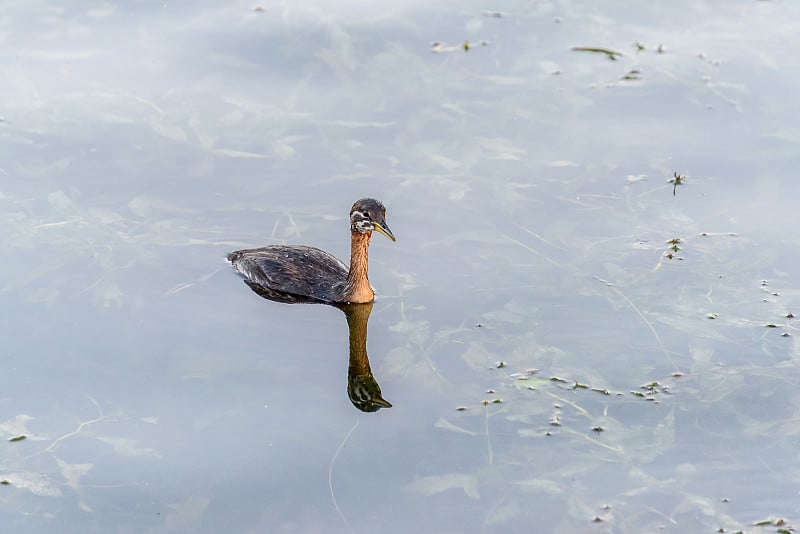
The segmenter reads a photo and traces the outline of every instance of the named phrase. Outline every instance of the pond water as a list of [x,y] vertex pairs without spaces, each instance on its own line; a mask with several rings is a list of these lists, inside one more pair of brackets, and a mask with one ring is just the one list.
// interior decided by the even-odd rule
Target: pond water
[[[3,252],[3,390],[0,394],[0,519],[9,532],[770,532],[800,523],[800,348],[796,319],[800,306],[797,168],[800,161],[798,4],[784,1],[678,2],[401,2],[366,5],[354,2],[68,2],[10,1],[0,18],[0,240]],[[358,411],[348,396],[348,362],[354,351],[346,315],[334,307],[270,303],[249,290],[223,260],[230,250],[274,243],[304,243],[348,258],[347,210],[365,195],[382,199],[397,243],[375,236],[370,253],[370,279],[379,295],[370,313],[349,326],[368,329],[369,367],[389,406],[371,413]]]

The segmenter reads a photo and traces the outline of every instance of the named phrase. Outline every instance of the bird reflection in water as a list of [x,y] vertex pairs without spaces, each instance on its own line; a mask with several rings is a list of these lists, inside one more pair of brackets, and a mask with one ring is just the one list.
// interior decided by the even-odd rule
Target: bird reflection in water
[[393,406],[382,397],[381,390],[371,371],[366,346],[368,320],[373,307],[372,302],[363,304],[350,304],[338,306],[346,315],[349,331],[349,353],[348,384],[347,389],[350,400],[355,407],[364,412],[375,412],[382,408],[388,408]]
[[340,261],[328,253],[313,247],[297,245],[288,246],[277,245],[231,252],[227,258],[236,271],[243,275],[245,283],[255,292],[266,299],[284,303],[321,303],[336,306],[346,314],[349,331],[348,395],[354,407],[365,412],[373,412],[393,406],[382,397],[380,388],[371,372],[366,346],[368,320],[373,307],[374,293],[368,279],[368,250],[372,232],[376,231],[395,241],[394,237],[385,220],[386,210],[380,201],[364,197],[353,204],[350,213],[351,241],[351,260],[349,269]]

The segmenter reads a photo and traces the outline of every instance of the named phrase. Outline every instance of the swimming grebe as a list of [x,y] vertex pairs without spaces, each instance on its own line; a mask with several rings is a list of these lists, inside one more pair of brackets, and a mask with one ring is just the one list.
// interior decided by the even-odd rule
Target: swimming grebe
[[365,303],[374,301],[374,292],[368,280],[368,250],[372,232],[377,231],[394,242],[395,238],[385,220],[386,209],[380,201],[368,197],[354,202],[350,212],[351,248],[350,268],[330,254],[317,248],[299,245],[275,245],[232,252],[227,257],[232,266],[245,277],[245,282],[255,291],[265,297],[284,302],[353,303]]

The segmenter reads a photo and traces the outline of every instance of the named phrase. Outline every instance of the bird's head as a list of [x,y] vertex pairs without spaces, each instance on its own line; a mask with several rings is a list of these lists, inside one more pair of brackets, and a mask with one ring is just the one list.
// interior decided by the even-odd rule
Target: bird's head
[[380,201],[369,198],[357,200],[353,205],[350,213],[351,231],[361,233],[368,233],[374,231],[381,233],[392,241],[396,241],[385,220],[386,210],[384,206]]

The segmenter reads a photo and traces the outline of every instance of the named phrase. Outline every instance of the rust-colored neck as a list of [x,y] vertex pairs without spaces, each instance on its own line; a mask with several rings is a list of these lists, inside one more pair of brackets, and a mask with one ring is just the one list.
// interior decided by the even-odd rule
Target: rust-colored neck
[[351,255],[350,268],[347,280],[347,293],[348,301],[354,303],[361,303],[372,302],[374,299],[374,293],[368,279],[368,250],[371,237],[371,232],[365,233],[351,232]]

